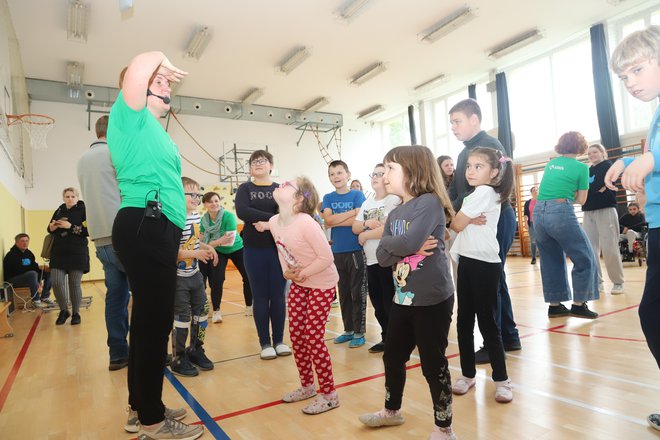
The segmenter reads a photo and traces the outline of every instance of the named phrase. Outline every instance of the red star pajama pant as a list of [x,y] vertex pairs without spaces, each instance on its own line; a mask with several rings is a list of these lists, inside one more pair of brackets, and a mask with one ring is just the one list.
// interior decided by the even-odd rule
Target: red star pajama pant
[[335,292],[335,288],[324,290],[305,287],[292,283],[288,297],[289,330],[296,364],[298,369],[302,387],[314,385],[314,377],[312,369],[312,362],[317,375],[321,393],[328,394],[335,391],[331,359],[324,340],[325,327]]

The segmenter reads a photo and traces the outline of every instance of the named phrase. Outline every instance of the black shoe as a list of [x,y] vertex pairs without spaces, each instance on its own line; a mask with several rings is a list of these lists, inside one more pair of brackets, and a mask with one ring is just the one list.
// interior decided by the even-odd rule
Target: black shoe
[[380,353],[384,352],[385,346],[384,342],[382,341],[378,343],[369,348],[368,351],[371,353]]
[[490,363],[489,353],[487,348],[483,345],[480,349],[475,352],[475,364],[486,364]]
[[57,319],[55,323],[57,325],[63,325],[66,321],[71,315],[69,311],[67,310],[61,310],[59,314]]
[[81,322],[81,318],[79,314],[78,313],[74,313],[71,318],[71,325],[79,325]]
[[173,358],[170,368],[174,374],[187,377],[193,377],[199,374],[198,370],[191,363],[187,355],[184,353],[180,355],[177,355],[176,358]]
[[203,347],[198,347],[195,349],[188,349],[187,355],[191,363],[201,370],[206,371],[214,369],[214,365],[212,361],[206,356]]
[[586,303],[579,306],[572,305],[570,312],[571,316],[579,317],[589,319],[595,319],[598,317],[598,313],[589,310]]
[[550,305],[548,308],[548,317],[550,318],[567,316],[572,313],[561,303],[559,305],[555,306]]
[[522,349],[520,341],[518,340],[519,341],[508,343],[503,343],[504,350],[507,352],[512,351],[517,351]]
[[167,354],[165,363],[165,367],[166,366],[170,367],[173,359],[173,356],[171,354]]
[[110,361],[109,366],[109,370],[112,371],[120,370],[128,365],[128,359],[126,358],[122,358],[124,359],[112,360]]
[[530,264],[535,265],[536,263],[536,259],[532,259]]

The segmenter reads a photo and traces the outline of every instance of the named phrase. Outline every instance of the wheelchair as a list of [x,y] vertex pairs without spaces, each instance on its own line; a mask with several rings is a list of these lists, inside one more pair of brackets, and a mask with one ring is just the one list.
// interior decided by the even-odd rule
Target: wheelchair
[[633,243],[632,252],[629,252],[628,247],[628,239],[625,237],[619,239],[619,249],[623,263],[632,262],[637,261],[640,267],[646,261],[647,255],[647,242],[648,226],[644,226],[638,236]]

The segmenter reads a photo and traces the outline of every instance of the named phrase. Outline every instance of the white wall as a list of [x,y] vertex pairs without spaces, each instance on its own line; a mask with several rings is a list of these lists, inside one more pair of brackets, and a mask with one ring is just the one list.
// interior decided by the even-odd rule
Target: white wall
[[[302,174],[312,179],[321,196],[333,189],[327,178],[327,166],[319,151],[316,139],[312,133],[306,131],[298,148],[295,144],[302,132],[292,126],[186,115],[180,115],[179,119],[184,126],[207,151],[217,158],[222,152],[223,144],[230,145],[236,142],[239,148],[244,147],[254,148],[268,146],[273,149],[278,176],[273,180],[282,181]],[[49,115],[57,121],[48,138],[48,150],[33,152],[34,186],[27,190],[25,208],[31,210],[54,209],[61,203],[61,190],[69,186],[78,187],[76,172],[77,161],[95,138],[94,123],[102,114],[92,113],[92,131],[87,131],[87,116],[86,106],[38,101],[33,101],[30,108],[33,113]],[[342,130],[342,159],[348,163],[354,177],[368,184],[368,175],[384,155],[380,143],[378,128],[355,120],[346,122]],[[188,136],[173,118],[169,126],[169,132],[183,155],[202,168],[216,171],[218,167]],[[218,178],[199,170],[182,159],[182,173],[204,184],[218,183]],[[337,159],[337,151],[333,140],[329,148],[330,156]],[[331,133],[321,133],[320,137],[325,144],[330,140]]]

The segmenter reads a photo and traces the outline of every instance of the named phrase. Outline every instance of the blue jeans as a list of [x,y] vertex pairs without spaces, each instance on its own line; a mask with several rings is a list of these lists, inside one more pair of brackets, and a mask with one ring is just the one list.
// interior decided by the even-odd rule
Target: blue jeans
[[[253,315],[261,349],[283,342],[284,328],[286,312],[285,295],[285,287],[286,281],[283,277],[276,247],[260,248],[243,247],[243,258],[253,296]],[[272,343],[269,328],[269,323],[272,328]]]
[[530,242],[530,248],[533,262],[534,261],[536,260],[537,250],[537,246],[534,228],[534,223],[529,221],[528,226],[528,230]]
[[499,218],[497,230],[497,240],[499,244],[499,256],[501,260],[499,285],[498,292],[498,302],[496,310],[495,319],[502,336],[502,341],[505,346],[512,344],[519,344],[520,340],[519,333],[517,329],[513,314],[512,306],[504,269],[505,265],[506,257],[512,245],[515,236],[516,224],[515,213],[510,205],[505,207],[503,205]]
[[[33,300],[46,299],[50,296],[51,285],[50,272],[41,270],[37,271],[30,270],[5,281],[11,283],[14,288],[24,287],[25,288],[29,288],[31,293],[31,297]],[[40,297],[37,292],[40,282],[43,278],[43,287]]]
[[[537,201],[534,213],[534,221],[536,240],[541,260],[541,270],[544,298],[546,303],[566,301],[572,299],[577,302],[584,302],[599,298],[596,265],[594,254],[587,236],[579,224],[571,201],[558,199],[552,200]],[[574,266],[571,274],[572,278],[573,295],[568,280],[566,256],[570,258]]]
[[101,261],[105,275],[106,294],[105,299],[105,315],[106,327],[108,335],[107,342],[109,348],[110,360],[115,361],[128,358],[128,348],[127,337],[129,329],[128,312],[128,305],[130,297],[128,279],[122,265],[118,259],[112,245],[105,245],[96,248],[96,256]]

